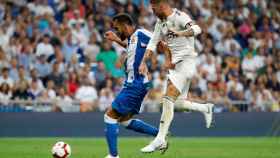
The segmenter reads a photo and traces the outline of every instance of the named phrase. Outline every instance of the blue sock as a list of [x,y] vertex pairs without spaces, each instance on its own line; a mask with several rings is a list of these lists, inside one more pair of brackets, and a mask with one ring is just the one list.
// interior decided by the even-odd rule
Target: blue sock
[[117,141],[117,140],[119,129],[118,121],[115,119],[110,118],[110,117],[105,114],[104,116],[104,120],[106,127],[105,131],[107,143],[109,150],[110,155],[115,157],[118,156]]
[[105,132],[106,134],[107,144],[109,148],[109,152],[111,156],[118,156],[117,141],[119,126],[116,122],[115,124],[106,123],[106,127]]
[[146,123],[142,121],[137,119],[135,119],[131,120],[131,121],[126,128],[132,130],[133,130],[140,133],[147,134],[152,136],[156,136],[158,133],[158,129],[154,127],[153,126]]

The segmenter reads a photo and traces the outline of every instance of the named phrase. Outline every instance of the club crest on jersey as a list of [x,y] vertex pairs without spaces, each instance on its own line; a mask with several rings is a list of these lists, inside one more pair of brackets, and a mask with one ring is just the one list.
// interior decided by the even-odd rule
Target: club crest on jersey
[[168,32],[169,28],[174,28],[175,26],[175,25],[174,21],[167,21],[163,23],[162,26],[162,33],[166,35],[168,35]]
[[132,36],[130,42],[131,43],[135,43],[136,41],[136,37],[134,36]]
[[162,32],[163,34],[167,34],[168,32],[168,28],[167,23],[163,23],[162,28]]

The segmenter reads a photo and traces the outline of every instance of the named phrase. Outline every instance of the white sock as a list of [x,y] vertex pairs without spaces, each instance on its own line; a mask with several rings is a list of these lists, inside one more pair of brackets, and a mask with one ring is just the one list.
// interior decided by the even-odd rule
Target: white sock
[[160,123],[159,130],[158,134],[156,138],[157,140],[164,141],[166,136],[168,133],[170,125],[173,119],[174,113],[174,103],[173,99],[172,99],[168,97],[163,97],[162,105],[163,107]]
[[185,108],[183,109],[188,109],[201,112],[208,112],[209,110],[207,106],[207,104],[202,104],[198,103],[185,100],[178,100],[174,103],[180,107]]

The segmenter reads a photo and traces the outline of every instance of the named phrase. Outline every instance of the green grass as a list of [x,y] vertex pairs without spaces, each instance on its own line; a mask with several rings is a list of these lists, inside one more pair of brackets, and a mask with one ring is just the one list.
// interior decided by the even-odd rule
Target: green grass
[[[120,158],[280,158],[280,138],[273,138],[174,138],[170,140],[171,145],[169,150],[163,156],[158,153],[148,154],[146,155],[139,152],[139,149],[148,143],[152,138],[122,138],[119,140]],[[50,151],[51,147],[56,141],[61,140],[70,144],[72,148],[72,154],[71,158],[102,158],[106,156],[107,150],[105,140],[101,138],[96,139],[94,138],[0,138],[0,158],[51,158]]]

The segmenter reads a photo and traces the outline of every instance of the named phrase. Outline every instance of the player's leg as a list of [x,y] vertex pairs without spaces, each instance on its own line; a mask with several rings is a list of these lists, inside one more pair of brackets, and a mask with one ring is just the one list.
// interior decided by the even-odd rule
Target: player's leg
[[154,136],[156,136],[158,133],[158,129],[155,127],[149,124],[144,122],[144,121],[137,119],[132,119],[133,115],[131,114],[124,117],[121,117],[119,121],[121,125],[122,125],[127,128],[125,129],[133,130],[133,131],[149,135]]
[[176,104],[184,109],[187,109],[195,111],[201,112],[204,116],[206,127],[206,128],[210,128],[213,122],[213,110],[214,104],[210,103],[203,103],[205,104],[190,101],[186,100],[181,100],[181,99],[176,101]]
[[188,79],[186,83],[186,85],[183,90],[181,95],[178,98],[175,103],[175,107],[181,108],[183,109],[187,109],[200,112],[204,115],[205,120],[206,124],[206,128],[210,128],[211,124],[212,124],[213,116],[213,107],[214,105],[210,103],[205,103],[205,104],[194,102],[187,100],[188,92],[189,92],[189,88],[191,83],[191,79]]
[[164,141],[166,136],[168,133],[170,125],[173,119],[174,113],[174,104],[177,98],[180,94],[180,93],[170,80],[168,80],[167,90],[165,95],[162,100],[162,113],[160,121],[159,132],[156,138],[157,139],[163,141]]
[[120,117],[120,116],[117,111],[113,110],[115,109],[109,108],[111,109],[108,109],[104,116],[104,121],[106,126],[105,127],[105,132],[107,143],[109,150],[109,155],[105,158],[116,158],[118,157],[117,140],[119,128],[118,121]]
[[140,150],[145,153],[147,153],[152,152],[156,150],[161,150],[165,151],[166,150],[168,146],[166,141],[166,137],[168,133],[170,125],[173,119],[174,115],[174,105],[175,101],[180,94],[180,92],[173,84],[169,79],[168,81],[167,90],[165,96],[163,97],[162,104],[162,113],[160,121],[159,132],[156,138],[147,146]]

